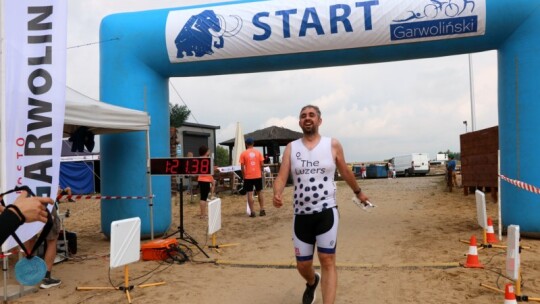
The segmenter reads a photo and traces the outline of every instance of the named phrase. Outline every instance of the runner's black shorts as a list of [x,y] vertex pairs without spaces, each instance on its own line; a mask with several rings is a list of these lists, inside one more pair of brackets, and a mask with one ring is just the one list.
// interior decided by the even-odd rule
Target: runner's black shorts
[[248,192],[252,192],[254,188],[255,188],[257,192],[261,191],[263,187],[262,178],[259,178],[255,179],[245,179],[244,182],[244,187],[243,185],[244,190]]

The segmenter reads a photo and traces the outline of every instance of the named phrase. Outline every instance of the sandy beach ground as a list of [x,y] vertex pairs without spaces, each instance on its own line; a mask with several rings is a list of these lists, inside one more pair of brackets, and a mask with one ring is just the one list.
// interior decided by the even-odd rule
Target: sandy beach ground
[[[465,262],[468,245],[458,240],[469,240],[473,234],[482,241],[482,231],[477,223],[475,195],[464,196],[461,188],[451,193],[445,191],[444,175],[390,179],[372,179],[359,181],[363,189],[377,206],[372,213],[364,212],[351,202],[352,191],[341,182],[337,183],[340,223],[337,249],[338,279],[337,303],[504,303],[504,295],[480,286],[481,282],[502,289],[507,281],[505,267],[506,251],[499,248],[479,250],[479,261],[485,265],[484,269],[464,268],[458,265]],[[222,194],[222,228],[217,234],[217,243],[223,245],[238,242],[238,246],[222,247],[219,253],[207,247],[212,242],[207,233],[207,223],[197,217],[198,201],[191,203],[189,197],[185,196],[184,215],[185,231],[194,238],[211,258],[207,258],[195,247],[191,247],[192,257],[185,264],[141,261],[129,265],[131,283],[135,285],[156,282],[166,282],[161,286],[142,288],[136,287],[130,292],[133,303],[188,303],[283,304],[300,303],[305,284],[294,267],[294,254],[291,239],[292,207],[290,203],[280,209],[275,209],[271,204],[272,189],[264,190],[267,217],[248,218],[245,213],[245,196]],[[76,291],[76,287],[122,285],[124,276],[123,268],[109,269],[109,242],[100,231],[99,200],[86,200],[61,205],[61,213],[69,207],[71,216],[64,221],[67,230],[76,232],[78,237],[78,252],[70,259],[54,266],[53,275],[63,280],[60,286],[26,295],[11,303],[128,303],[124,292],[115,290]],[[521,244],[533,247],[522,252],[522,293],[533,297],[540,297],[540,240],[524,239]],[[487,211],[497,230],[497,205],[488,197]],[[172,233],[179,225],[179,206],[176,198],[172,203],[173,216]],[[286,187],[285,196],[292,201],[291,187]],[[316,304],[323,302],[318,288]],[[502,244],[507,244],[504,236]]]

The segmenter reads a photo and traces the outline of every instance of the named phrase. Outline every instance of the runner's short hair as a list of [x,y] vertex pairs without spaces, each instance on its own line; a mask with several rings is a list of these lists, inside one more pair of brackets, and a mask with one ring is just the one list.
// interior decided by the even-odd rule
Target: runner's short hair
[[313,105],[309,104],[311,105],[307,105],[303,107],[302,108],[300,112],[300,113],[306,109],[309,108],[313,108],[316,112],[319,118],[320,116],[321,118],[321,112],[318,106]]

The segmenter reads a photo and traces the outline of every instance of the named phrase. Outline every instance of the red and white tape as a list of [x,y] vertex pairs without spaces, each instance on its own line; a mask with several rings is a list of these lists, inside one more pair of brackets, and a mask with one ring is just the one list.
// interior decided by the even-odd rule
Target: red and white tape
[[540,189],[534,186],[528,184],[524,182],[512,179],[509,178],[503,175],[499,175],[501,179],[506,181],[518,187],[528,191],[536,194],[540,194]]
[[103,199],[114,200],[119,199],[117,200],[124,199],[149,199],[154,197],[153,195],[151,196],[111,196],[91,195],[61,195],[57,197],[57,200],[60,200],[61,198],[74,199]]

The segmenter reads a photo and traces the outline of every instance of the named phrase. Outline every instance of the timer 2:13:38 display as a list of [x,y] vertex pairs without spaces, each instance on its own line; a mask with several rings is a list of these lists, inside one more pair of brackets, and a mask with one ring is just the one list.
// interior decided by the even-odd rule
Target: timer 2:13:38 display
[[212,158],[196,157],[194,158],[159,158],[151,159],[150,166],[150,170],[152,175],[213,175],[213,169]]

